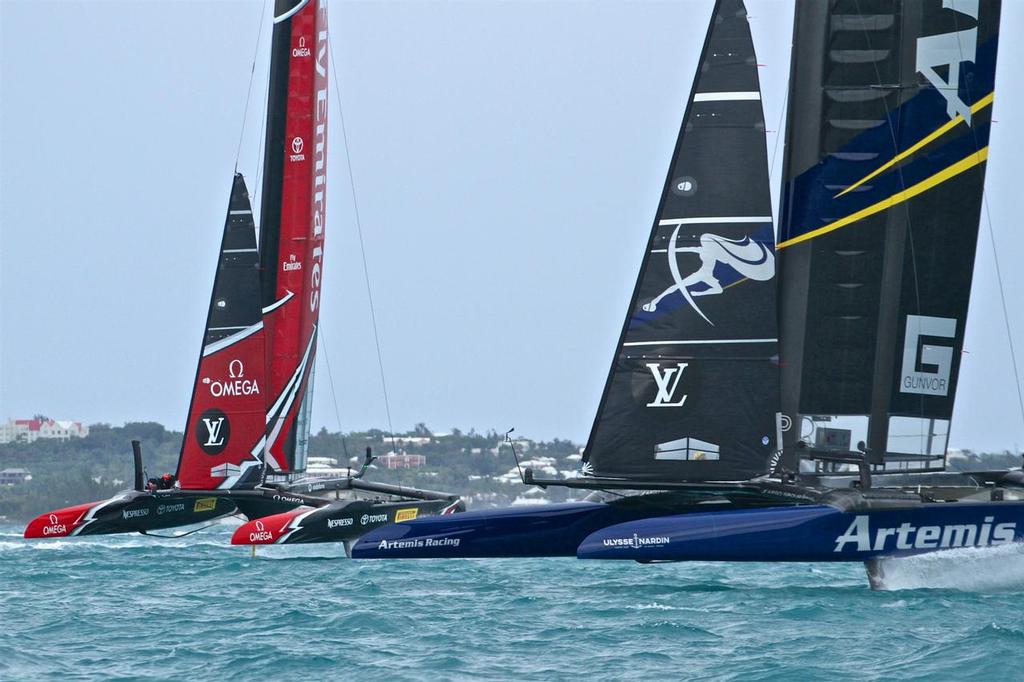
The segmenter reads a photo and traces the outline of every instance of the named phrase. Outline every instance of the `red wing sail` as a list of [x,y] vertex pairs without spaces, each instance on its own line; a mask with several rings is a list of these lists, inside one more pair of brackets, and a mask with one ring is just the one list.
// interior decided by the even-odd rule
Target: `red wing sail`
[[244,179],[236,173],[224,230],[219,261],[177,474],[181,487],[187,489],[251,488],[260,482],[265,429],[264,332],[260,299],[259,258],[252,212]]
[[327,104],[327,11],[320,1],[278,0],[273,38],[260,238],[263,285],[264,322],[267,334],[266,374],[268,381],[265,460],[270,468],[279,473],[304,471],[305,467],[309,408],[316,343],[322,273],[326,176]]

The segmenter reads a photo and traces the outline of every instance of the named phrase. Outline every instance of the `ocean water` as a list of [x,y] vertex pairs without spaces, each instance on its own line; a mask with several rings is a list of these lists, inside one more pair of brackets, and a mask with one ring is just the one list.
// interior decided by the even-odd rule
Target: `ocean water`
[[30,542],[22,539],[19,526],[0,526],[0,679],[131,679],[212,680],[290,679],[396,680],[719,679],[723,680],[876,679],[1024,679],[1024,546],[957,551],[891,563],[886,591],[869,591],[862,565],[682,564],[639,565],[631,562],[585,562],[572,559],[358,562],[345,559],[339,545],[250,549],[228,545],[232,526],[220,525],[178,540],[125,536]]

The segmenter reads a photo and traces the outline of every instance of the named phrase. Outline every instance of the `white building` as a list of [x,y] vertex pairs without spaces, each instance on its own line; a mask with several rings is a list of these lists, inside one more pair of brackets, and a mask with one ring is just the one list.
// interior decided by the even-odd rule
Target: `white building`
[[74,437],[86,437],[89,432],[88,426],[84,426],[79,422],[68,420],[34,419],[12,419],[4,424],[0,424],[0,443],[21,442],[30,443],[40,439],[54,439],[67,441]]

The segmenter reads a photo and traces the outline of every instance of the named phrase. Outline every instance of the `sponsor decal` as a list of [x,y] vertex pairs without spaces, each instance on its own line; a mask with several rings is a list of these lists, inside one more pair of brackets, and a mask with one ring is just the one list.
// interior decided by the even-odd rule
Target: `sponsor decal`
[[408,508],[396,510],[394,522],[398,523],[399,522],[408,521],[417,518],[418,512],[418,508]]
[[290,145],[292,153],[289,156],[289,160],[292,162],[304,161],[306,157],[303,152],[304,146],[304,140],[299,136],[294,136]]
[[433,538],[419,539],[407,540],[382,540],[377,547],[378,550],[407,549],[430,547],[458,547],[460,543],[460,538]]
[[214,380],[208,377],[203,377],[202,382],[207,385],[212,396],[218,398],[226,396],[230,397],[256,395],[260,394],[260,389],[257,380],[246,378],[244,365],[241,360],[233,359],[228,365],[228,380]]
[[282,267],[283,271],[294,271],[302,269],[302,265],[301,261],[298,261],[295,254],[290,254],[289,259],[286,261],[282,262]]
[[195,432],[195,438],[201,450],[209,455],[218,455],[225,449],[230,437],[230,424],[227,415],[219,409],[211,408],[202,413],[196,423]]
[[183,512],[185,509],[185,503],[177,503],[173,504],[158,505],[157,509],[157,515],[161,515],[167,513],[172,513]]
[[388,523],[388,513],[383,513],[381,514],[364,514],[360,519],[361,525],[366,525],[372,523]]
[[292,49],[292,57],[305,58],[311,56],[311,51],[306,45],[305,36],[299,38],[298,46]]
[[[971,124],[971,107],[960,99],[960,67],[963,62],[975,63],[978,38],[977,33],[977,22],[979,14],[979,0],[962,0],[958,2],[951,0],[944,0],[941,7],[954,11],[962,16],[957,17],[956,26],[966,26],[973,23],[973,27],[953,32],[917,38],[916,70],[921,73],[947,102],[947,114],[951,120],[958,115],[963,117],[967,124]],[[974,22],[967,21],[967,17],[972,18]],[[945,80],[940,73],[946,74]]]
[[249,534],[249,538],[250,542],[264,542],[273,540],[273,534],[269,531],[267,531],[263,522],[258,519],[255,523],[255,530]]
[[51,513],[48,519],[49,525],[43,527],[42,532],[44,536],[57,535],[66,535],[68,532],[67,526],[63,523],[61,523],[57,515]]
[[634,532],[633,537],[621,538],[607,538],[603,539],[602,543],[605,547],[638,549],[648,547],[661,547],[670,544],[670,538],[666,536],[651,536],[643,537]]
[[645,407],[680,407],[685,403],[687,395],[683,395],[677,401],[674,397],[684,370],[689,363],[680,362],[663,370],[659,361],[654,363],[646,363],[646,367],[651,371],[657,388],[657,396],[650,402]]
[[982,524],[956,524],[916,526],[906,522],[897,527],[876,527],[872,534],[869,516],[857,514],[844,534],[836,538],[834,552],[852,551],[863,552],[893,549],[905,550],[916,549],[936,549],[991,546],[1012,543],[1016,533],[1016,522],[1011,522],[995,524],[995,516],[985,516]]
[[955,338],[957,321],[951,318],[908,315],[906,321],[906,329],[899,392],[937,396],[944,396],[948,395],[953,356],[953,347],[946,345],[935,345],[925,341],[926,337],[951,339]]
[[[314,157],[313,224],[313,240],[322,240],[324,225],[326,174],[327,85],[327,30],[318,31],[317,40],[315,66],[317,81],[321,86],[316,90],[315,99]],[[310,273],[309,300],[310,312],[316,312],[319,304],[323,250],[321,245],[313,247]],[[321,5],[322,10],[326,21],[326,5]]]
[[286,502],[300,504],[304,501],[301,498],[283,495],[275,494],[272,499],[275,501]]
[[353,525],[354,519],[350,517],[345,518],[335,519],[327,519],[327,525],[328,529],[332,529],[340,527],[347,527]]
[[126,509],[122,511],[122,519],[130,519],[144,517],[148,516],[150,510],[147,508],[142,508],[138,509]]
[[217,498],[209,497],[211,498],[200,498],[195,501],[193,511],[197,513],[202,512],[215,511],[217,503]]

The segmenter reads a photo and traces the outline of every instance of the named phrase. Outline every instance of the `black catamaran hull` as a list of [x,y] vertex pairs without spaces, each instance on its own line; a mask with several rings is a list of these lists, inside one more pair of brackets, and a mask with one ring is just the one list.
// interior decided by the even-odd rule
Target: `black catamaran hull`
[[208,522],[237,512],[251,519],[280,513],[320,499],[277,490],[260,488],[250,490],[195,491],[189,490],[144,491],[128,490],[102,501],[87,503],[56,510],[36,517],[25,529],[24,537],[32,539],[48,539],[73,536],[144,532]]
[[53,511],[39,516],[29,523],[24,532],[24,538],[56,538],[73,536],[144,532],[206,522],[237,512],[236,502],[224,497],[184,495],[176,491],[161,493],[126,491],[106,500],[78,505]]
[[305,506],[245,523],[236,530],[232,538],[232,545],[300,544],[338,542],[349,543],[367,532],[386,524],[400,523],[428,516],[452,514],[464,509],[464,504],[458,500],[412,500],[388,502],[356,500],[339,500],[318,508]]

